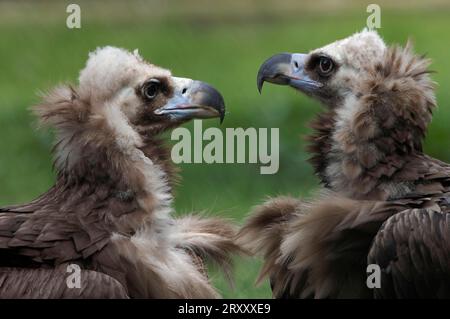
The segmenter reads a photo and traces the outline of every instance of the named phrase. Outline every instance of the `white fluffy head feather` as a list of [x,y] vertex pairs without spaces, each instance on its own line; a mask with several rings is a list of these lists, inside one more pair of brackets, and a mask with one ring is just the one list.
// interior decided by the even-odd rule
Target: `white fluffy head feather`
[[134,87],[137,83],[141,82],[151,74],[153,77],[162,76],[171,76],[170,71],[158,67],[145,61],[136,50],[132,53],[124,49],[109,46],[98,48],[89,54],[89,58],[85,67],[80,73],[79,80],[79,92],[81,96],[88,98],[95,103],[95,102],[108,100],[119,92],[124,88]]
[[376,31],[364,29],[363,31],[354,34],[344,39],[336,41],[321,48],[313,50],[311,53],[324,53],[331,57],[340,64],[350,66],[356,69],[363,69],[368,65],[367,61],[380,61],[384,55],[387,47],[383,40]]

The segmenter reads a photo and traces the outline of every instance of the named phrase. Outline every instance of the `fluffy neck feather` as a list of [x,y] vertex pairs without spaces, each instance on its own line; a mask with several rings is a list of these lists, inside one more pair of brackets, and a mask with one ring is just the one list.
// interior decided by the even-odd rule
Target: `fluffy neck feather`
[[122,197],[126,200],[135,199],[141,208],[148,213],[156,211],[166,211],[170,208],[172,199],[171,188],[175,175],[175,171],[171,163],[169,154],[161,140],[154,136],[142,136],[133,129],[121,111],[113,105],[105,105],[96,110],[78,96],[76,91],[69,87],[59,87],[46,96],[43,103],[35,108],[42,121],[51,125],[56,129],[57,142],[55,146],[55,160],[54,164],[58,174],[58,184],[63,184],[67,187],[76,187],[87,184],[93,187],[97,185],[108,188],[111,195]]

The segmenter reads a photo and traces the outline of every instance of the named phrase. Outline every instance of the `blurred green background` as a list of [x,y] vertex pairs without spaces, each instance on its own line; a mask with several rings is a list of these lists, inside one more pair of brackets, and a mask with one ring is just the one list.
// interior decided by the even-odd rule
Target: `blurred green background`
[[[70,29],[66,27],[68,1],[0,1],[0,205],[29,201],[46,190],[54,181],[51,156],[52,134],[45,130],[36,131],[36,122],[27,108],[38,101],[37,93],[48,89],[60,82],[76,82],[78,73],[83,66],[89,52],[99,46],[112,45],[132,49],[139,48],[140,53],[151,62],[171,69],[175,75],[204,80],[219,88],[225,98],[228,111],[225,121],[220,127],[280,127],[280,169],[276,175],[259,175],[259,165],[235,164],[182,164],[182,183],[177,187],[176,207],[179,214],[197,211],[229,217],[240,223],[251,207],[268,197],[280,194],[307,196],[319,186],[308,163],[303,136],[309,132],[306,123],[321,109],[320,105],[285,87],[267,85],[262,96],[257,93],[255,82],[256,73],[261,62],[272,54],[283,51],[304,52],[344,37],[362,29],[365,25],[368,14],[365,9],[370,2],[358,1],[332,1],[258,0],[214,1],[210,0],[176,1],[76,1],[81,7],[82,29]],[[382,8],[380,33],[388,43],[405,43],[408,37],[414,39],[417,52],[428,54],[434,61],[432,68],[437,71],[432,77],[441,85],[437,88],[438,108],[428,135],[425,147],[428,154],[450,162],[450,10],[450,1],[413,1],[376,1]],[[239,257],[236,261],[236,289],[230,290],[219,273],[213,272],[213,279],[225,298],[267,298],[271,296],[268,282],[256,288],[254,282],[260,266],[260,261]],[[204,127],[219,125],[215,120],[203,122]]]

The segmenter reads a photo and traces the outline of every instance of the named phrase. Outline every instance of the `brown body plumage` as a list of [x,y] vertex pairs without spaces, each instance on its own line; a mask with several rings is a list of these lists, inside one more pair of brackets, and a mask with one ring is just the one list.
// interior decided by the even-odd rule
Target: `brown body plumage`
[[[265,262],[261,276],[270,275],[274,296],[280,298],[312,298],[427,297],[450,297],[450,165],[423,154],[421,145],[435,105],[433,84],[428,75],[428,60],[413,54],[411,48],[387,47],[375,32],[364,31],[304,55],[298,54],[282,54],[269,59],[261,68],[258,78],[260,89],[264,81],[289,85],[323,102],[328,108],[311,124],[315,132],[309,139],[313,165],[325,188],[316,199],[309,201],[286,198],[276,198],[256,208],[240,232],[239,241],[255,254],[263,253]],[[381,288],[369,289],[366,283],[368,264],[378,264],[381,269]]]
[[[210,258],[229,272],[230,262],[229,254],[237,249],[233,242],[234,231],[232,225],[223,219],[192,216],[172,218],[172,186],[175,174],[168,152],[157,135],[194,117],[217,117],[223,114],[223,101],[219,93],[206,84],[188,79],[176,78],[168,71],[146,62],[136,53],[132,54],[121,49],[106,47],[92,53],[85,69],[81,72],[78,86],[74,88],[65,86],[54,89],[35,110],[42,121],[56,128],[55,165],[57,172],[57,182],[49,191],[28,204],[0,208],[0,297],[30,298],[210,298],[219,296],[208,280],[203,261]],[[81,268],[81,288],[67,288],[66,281],[69,274],[66,270],[68,264],[78,264]]]

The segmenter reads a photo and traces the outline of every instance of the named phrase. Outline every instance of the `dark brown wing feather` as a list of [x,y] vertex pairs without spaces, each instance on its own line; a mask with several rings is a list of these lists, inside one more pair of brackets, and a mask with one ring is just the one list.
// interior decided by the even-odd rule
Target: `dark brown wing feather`
[[444,201],[437,207],[407,210],[389,218],[384,224],[375,238],[368,257],[368,264],[378,264],[382,270],[381,281],[381,288],[375,289],[374,296],[378,298],[450,298],[450,212]]
[[108,242],[112,232],[115,231],[113,219],[136,210],[136,203],[132,200],[124,199],[116,195],[116,191],[105,186],[82,184],[77,186],[67,187],[63,184],[57,185],[45,194],[28,204],[23,205],[0,208],[0,266],[27,267],[36,263],[41,264],[58,264],[72,260],[85,260],[103,248]]
[[[416,194],[410,194],[410,198],[405,198],[388,201],[368,201],[345,198],[336,194],[327,195],[309,203],[287,198],[274,199],[257,208],[240,231],[238,241],[253,254],[260,255],[264,258],[264,265],[260,277],[269,276],[275,298],[370,298],[374,292],[366,286],[366,272],[368,253],[372,247],[370,263],[383,263],[386,268],[389,261],[394,263],[399,257],[393,253],[402,252],[413,239],[415,243],[414,257],[418,252],[426,254],[427,260],[411,259],[400,259],[399,269],[404,272],[414,271],[414,262],[427,262],[426,269],[419,270],[429,273],[430,278],[442,283],[438,296],[445,294],[444,286],[450,288],[450,271],[443,269],[450,267],[450,243],[449,216],[447,212],[445,196],[440,189],[446,185],[436,181],[430,181],[416,188]],[[403,232],[380,230],[385,221],[403,220],[404,212],[416,209],[427,216],[414,220],[416,233],[412,235],[407,232],[411,222],[402,224]],[[427,218],[430,213],[437,214],[427,223]],[[388,277],[384,281],[398,281],[398,278]],[[440,277],[444,274],[448,277],[445,281]],[[440,232],[434,231],[439,226]],[[375,237],[377,242],[372,246]],[[386,282],[386,290],[390,286]],[[438,243],[447,247],[442,248]],[[446,181],[442,175],[442,182]]]
[[292,279],[295,274],[288,269],[288,261],[282,262],[278,262],[282,255],[281,250],[281,245],[286,235],[287,230],[287,226],[296,216],[296,214],[301,214],[303,203],[300,199],[282,196],[270,199],[263,204],[255,207],[247,220],[237,235],[237,243],[243,247],[249,254],[262,256],[264,259],[264,263],[257,279],[257,283],[261,282],[266,276],[270,276],[271,283],[273,294],[275,298],[288,298],[290,294]]
[[128,298],[126,289],[115,279],[105,274],[99,272],[84,270],[80,271],[80,288],[75,287],[69,288],[67,281],[69,274],[65,266],[61,265],[60,267],[49,269],[6,268],[0,268],[0,297],[3,299],[9,298],[20,299],[24,298],[29,299],[46,299],[75,298],[91,299],[104,298],[112,299],[117,298]]

